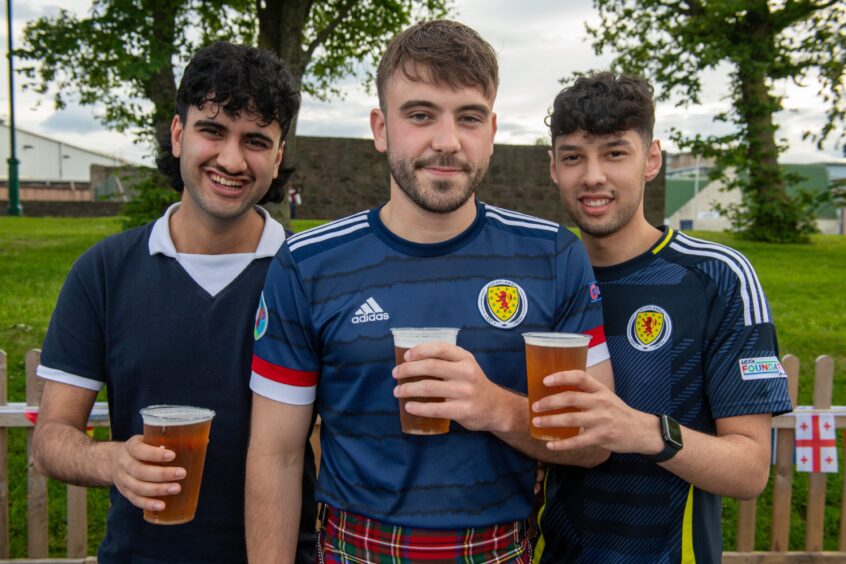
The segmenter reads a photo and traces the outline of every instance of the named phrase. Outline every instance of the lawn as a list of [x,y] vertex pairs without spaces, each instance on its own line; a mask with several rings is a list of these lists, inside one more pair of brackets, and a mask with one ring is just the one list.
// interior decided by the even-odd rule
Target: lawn
[[[835,363],[834,405],[846,404],[846,309],[842,292],[846,285],[846,237],[815,236],[811,245],[775,245],[745,242],[729,234],[700,232],[693,235],[732,246],[746,254],[755,266],[768,296],[778,330],[782,354],[792,353],[801,360],[800,404],[811,404],[813,361],[821,353],[833,356]],[[27,350],[40,347],[61,284],[75,258],[95,242],[120,230],[120,218],[77,219],[0,217],[0,347],[7,352],[9,363],[9,401],[24,401],[24,355]],[[25,433],[13,429],[10,442],[11,557],[24,557],[26,549],[26,500]],[[64,556],[64,485],[50,481],[50,556]],[[108,502],[105,489],[91,489],[89,495],[89,553],[94,555],[103,531],[103,517]],[[826,550],[836,549],[842,474],[829,480]],[[795,482],[794,499],[794,522],[791,534],[791,550],[802,550],[804,541],[804,528],[799,511],[804,507],[805,476],[799,476]],[[761,498],[758,512],[759,520],[758,549],[768,548],[769,490]],[[726,551],[734,547],[736,504],[728,499],[725,503],[724,534]],[[299,230],[321,223],[313,220],[295,220],[294,229]]]

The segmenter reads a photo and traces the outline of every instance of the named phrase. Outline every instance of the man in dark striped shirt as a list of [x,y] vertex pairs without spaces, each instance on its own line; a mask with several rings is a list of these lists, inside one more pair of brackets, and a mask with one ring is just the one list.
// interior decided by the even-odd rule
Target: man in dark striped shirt
[[662,164],[660,142],[653,139],[654,109],[651,86],[643,79],[602,72],[579,80],[557,95],[549,120],[552,142],[550,173],[569,215],[579,227],[599,284],[617,395],[581,373],[559,373],[547,378],[547,385],[576,384],[582,390],[549,397],[537,408],[580,407],[583,413],[540,417],[539,423],[549,426],[584,426],[581,435],[549,445],[554,451],[599,446],[612,452],[609,460],[592,469],[550,466],[544,489],[545,503],[539,515],[540,534],[534,562],[552,563],[569,562],[719,562],[721,556],[720,495],[753,499],[768,483],[771,416],[791,409],[785,374],[779,363],[775,327],[760,283],[747,258],[731,248],[692,238],[670,228],[651,226],[644,217],[643,198],[646,182],[657,176]]

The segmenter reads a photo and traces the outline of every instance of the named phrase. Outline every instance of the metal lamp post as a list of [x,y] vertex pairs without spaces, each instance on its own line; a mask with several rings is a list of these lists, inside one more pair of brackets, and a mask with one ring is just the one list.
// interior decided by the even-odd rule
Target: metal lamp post
[[19,179],[18,168],[19,162],[16,156],[16,136],[14,97],[13,39],[12,12],[12,0],[7,0],[8,67],[9,77],[10,131],[10,156],[8,160],[8,194],[9,202],[8,215],[15,216],[19,216],[23,215],[23,211],[19,197]]

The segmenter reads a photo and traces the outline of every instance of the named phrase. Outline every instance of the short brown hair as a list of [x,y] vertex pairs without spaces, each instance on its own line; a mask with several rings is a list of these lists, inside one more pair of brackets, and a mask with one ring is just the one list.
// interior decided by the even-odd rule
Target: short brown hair
[[446,20],[434,20],[421,22],[401,32],[390,42],[379,63],[376,78],[380,107],[385,110],[385,90],[387,81],[398,71],[410,81],[420,81],[457,88],[466,87],[478,87],[489,100],[495,99],[499,81],[496,54],[493,48],[474,30],[458,22]]

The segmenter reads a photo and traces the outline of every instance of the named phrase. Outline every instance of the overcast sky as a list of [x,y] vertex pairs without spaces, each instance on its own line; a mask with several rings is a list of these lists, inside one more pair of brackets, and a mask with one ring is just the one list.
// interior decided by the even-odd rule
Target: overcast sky
[[[597,23],[597,16],[590,0],[456,0],[456,18],[477,30],[498,52],[500,64],[500,87],[495,109],[498,115],[497,143],[530,144],[547,133],[543,121],[552,100],[560,88],[558,80],[574,71],[603,68],[611,59],[611,55],[596,56],[585,31],[585,22]],[[55,111],[49,98],[20,90],[21,78],[16,76],[16,118],[18,127],[86,148],[118,156],[132,161],[150,163],[147,146],[133,144],[131,135],[106,131],[95,118],[99,109],[70,104],[63,111]],[[298,127],[300,135],[370,138],[368,113],[376,104],[375,96],[366,92],[354,77],[342,84],[345,98],[325,104],[305,97]],[[801,139],[804,130],[820,130],[824,119],[824,109],[812,83],[804,88],[781,84],[778,93],[785,96],[785,110],[778,115],[779,135],[788,139],[791,148],[781,157],[784,162],[810,162],[840,160],[842,155],[832,147],[821,153],[812,143]],[[702,106],[680,108],[669,102],[657,107],[656,137],[666,139],[670,127],[674,126],[687,133],[727,133],[726,125],[712,123],[712,116],[729,108],[723,97],[727,89],[729,68],[725,67],[706,74]],[[17,0],[14,4],[14,33],[17,46],[24,23],[39,16],[55,14],[61,6],[84,15],[90,6],[90,0]],[[0,74],[0,117],[8,119],[8,70],[4,65]],[[2,45],[6,45],[6,24],[3,16]],[[673,146],[665,140],[664,147],[673,151]]]

